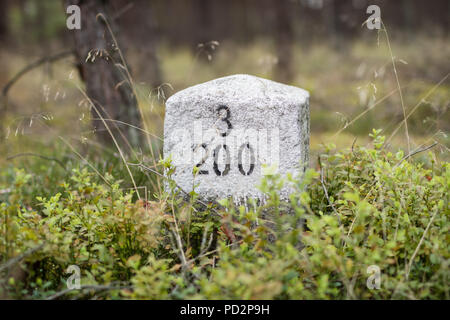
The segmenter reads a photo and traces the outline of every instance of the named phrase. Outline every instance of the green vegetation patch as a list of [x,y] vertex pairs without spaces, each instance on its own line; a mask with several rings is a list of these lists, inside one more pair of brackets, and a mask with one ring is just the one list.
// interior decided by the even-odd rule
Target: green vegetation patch
[[[121,183],[108,173],[101,179],[87,167],[73,168],[68,178],[56,187],[55,193],[49,196],[36,196],[30,185],[35,173],[22,169],[10,169],[2,176],[0,214],[0,295],[5,298],[151,299],[449,299],[449,201],[450,171],[448,162],[439,162],[431,151],[415,154],[414,159],[401,152],[393,153],[383,148],[384,138],[376,130],[371,134],[373,147],[355,147],[336,153],[330,145],[320,156],[318,169],[308,169],[302,178],[269,176],[262,182],[260,188],[267,196],[265,204],[248,201],[247,206],[235,206],[227,199],[214,203],[204,203],[193,190],[186,199],[172,192],[158,194],[155,200],[138,199],[133,191],[121,188]],[[66,280],[72,275],[66,271],[71,264],[80,268],[81,285],[79,289],[67,290]],[[287,183],[295,189],[289,202],[281,202],[276,192]],[[168,161],[163,161],[169,176],[173,169]],[[174,188],[173,181],[169,181],[169,187]]]

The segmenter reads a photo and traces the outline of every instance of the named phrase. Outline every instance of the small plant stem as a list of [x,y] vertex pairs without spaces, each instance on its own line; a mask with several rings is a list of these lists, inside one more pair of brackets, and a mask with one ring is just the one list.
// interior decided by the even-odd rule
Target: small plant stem
[[179,231],[178,225],[175,213],[175,208],[174,210],[173,203],[174,199],[172,197],[172,215],[174,220],[175,228],[175,235],[179,249],[181,257],[181,261],[183,266],[183,269],[186,270],[188,265],[187,262],[184,252]]
[[108,181],[93,165],[85,158],[79,153],[76,150],[72,145],[61,136],[58,137],[75,153],[75,154],[88,164],[90,168],[94,170],[98,176],[102,178],[102,179],[107,185],[111,187],[111,185]]
[[138,198],[140,201],[141,199],[140,194],[139,194],[136,183],[123,153],[123,152],[118,143],[107,123],[102,116],[98,109],[93,102],[88,96],[85,91],[83,91],[77,84],[77,87],[79,90],[85,97],[97,114],[102,120],[103,124],[107,130],[111,137],[116,147],[125,166],[131,179]]
[[[437,84],[424,95],[414,107],[408,114],[406,118],[407,119],[412,115],[423,102],[425,100],[442,84],[445,80],[449,77],[450,73],[447,73]],[[391,141],[391,140],[402,126],[405,123],[402,121],[396,128],[386,141],[385,145]]]
[[[142,121],[144,128],[147,132],[149,131],[147,125],[142,108],[139,102],[138,96],[131,74],[127,65],[124,57],[122,51],[119,46],[116,38],[113,33],[110,25],[106,18],[103,14],[99,13],[97,16],[97,18],[101,17],[107,28],[110,34],[116,48],[117,48],[123,67],[125,70],[131,88],[136,99],[138,108]],[[146,138],[152,157],[152,158],[155,163],[155,156],[152,143],[150,137],[146,134]],[[157,182],[159,190],[161,190],[160,180],[157,178]],[[138,194],[139,200],[140,198]]]
[[389,36],[385,25],[382,20],[381,22],[383,26],[383,30],[385,33],[387,43],[393,67],[395,77],[399,93],[404,119],[405,131],[407,142],[408,149],[408,153],[412,152],[411,151],[410,139],[409,134],[407,120],[406,110],[403,99],[403,96],[397,71],[395,62],[395,58],[392,51]]
[[429,222],[418,244],[408,264],[406,268],[406,272],[405,279],[408,280],[412,264],[423,242],[428,231],[436,216],[438,212],[438,210],[436,210]]

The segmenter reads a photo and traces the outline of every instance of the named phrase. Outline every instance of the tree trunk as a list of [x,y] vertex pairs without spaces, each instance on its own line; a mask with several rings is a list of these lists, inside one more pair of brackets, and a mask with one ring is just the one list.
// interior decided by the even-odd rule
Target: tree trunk
[[[125,68],[116,65],[122,62],[118,51],[103,19],[97,15],[101,13],[107,20],[113,31],[115,30],[113,22],[109,17],[110,1],[106,0],[68,0],[65,5],[76,4],[81,8],[81,30],[70,30],[74,37],[76,54],[78,61],[80,75],[86,86],[86,93],[96,107],[91,110],[96,135],[102,143],[111,144],[113,140],[101,118],[118,120],[136,126],[140,126],[140,118],[136,99],[131,86],[127,80]],[[136,130],[126,125],[111,121],[105,121],[107,125],[118,140],[121,136],[119,130],[123,133],[125,137],[132,145],[136,145],[139,141]]]
[[154,8],[154,2],[145,0],[135,0],[132,2],[125,0],[114,0],[114,5],[118,12],[122,12],[116,20],[121,26],[126,26],[126,30],[121,30],[122,39],[126,40],[128,44],[138,44],[133,52],[137,53],[137,61],[139,68],[135,70],[135,75],[139,77],[138,79],[144,79],[153,89],[159,87],[163,82],[163,77],[162,72],[157,54],[158,34],[157,30],[158,26],[153,12]]
[[6,37],[8,29],[8,11],[9,1],[5,0],[1,0],[0,3],[0,41],[4,41]]
[[277,50],[278,62],[276,70],[276,76],[277,80],[287,83],[292,81],[294,73],[292,62],[293,62],[292,50],[293,38],[293,31],[289,4],[287,0],[280,0],[275,3],[276,27]]

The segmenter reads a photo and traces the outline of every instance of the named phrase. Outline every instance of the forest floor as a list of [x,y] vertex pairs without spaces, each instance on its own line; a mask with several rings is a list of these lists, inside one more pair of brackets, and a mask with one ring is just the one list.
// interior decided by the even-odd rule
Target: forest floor
[[[276,60],[273,46],[261,40],[244,46],[223,42],[206,60],[203,52],[160,45],[158,52],[165,83],[160,89],[150,89],[136,52],[127,49],[140,104],[155,153],[152,157],[147,144],[140,146],[124,159],[117,150],[98,143],[90,126],[89,106],[77,86],[80,82],[71,57],[27,72],[9,91],[8,109],[2,120],[3,135],[0,146],[0,298],[53,299],[65,298],[214,299],[449,299],[449,146],[449,116],[450,86],[448,76],[449,41],[423,37],[391,43],[395,56],[391,55],[381,35],[379,46],[376,38],[354,42],[339,51],[322,44],[294,45],[294,77],[290,84],[302,87],[311,93],[311,167],[302,178],[288,180],[273,176],[262,181],[260,190],[268,196],[266,204],[255,204],[252,208],[238,207],[224,199],[216,203],[203,203],[194,190],[187,201],[173,195],[176,190],[163,190],[161,174],[164,168],[170,172],[170,163],[159,158],[163,140],[164,97],[191,85],[234,73],[247,73],[268,78],[273,77]],[[0,60],[8,61],[8,74],[0,79],[0,86],[30,61],[30,57],[2,50]],[[70,275],[68,266],[79,266],[82,288],[68,291],[66,281]],[[289,203],[281,202],[276,194],[283,184],[292,184],[295,190]],[[367,278],[372,266],[379,267],[381,288],[374,291]],[[408,135],[404,126],[404,114],[408,115]],[[393,61],[398,69],[399,82],[393,71]],[[416,48],[433,48],[425,52]]]

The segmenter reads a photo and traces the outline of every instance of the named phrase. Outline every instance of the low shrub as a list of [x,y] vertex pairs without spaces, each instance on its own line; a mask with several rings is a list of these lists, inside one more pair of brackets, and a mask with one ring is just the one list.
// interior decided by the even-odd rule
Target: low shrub
[[[301,177],[272,175],[262,180],[260,189],[267,196],[263,204],[251,199],[247,206],[237,206],[227,199],[206,204],[193,189],[187,200],[179,196],[170,180],[171,192],[161,193],[155,201],[137,200],[135,192],[119,188],[121,183],[108,174],[103,181],[86,168],[74,168],[70,179],[60,184],[58,192],[50,197],[27,198],[27,185],[33,174],[22,169],[11,170],[10,192],[4,195],[0,208],[0,255],[2,259],[0,287],[2,297],[31,299],[36,298],[178,299],[448,299],[449,258],[449,197],[450,175],[448,162],[438,162],[432,153],[421,153],[422,161],[416,161],[401,151],[393,153],[383,148],[384,140],[379,131],[373,130],[373,147],[358,147],[338,152],[329,145],[320,156],[318,169],[308,169]],[[66,281],[71,274],[65,273],[70,265],[79,266],[81,273],[81,289],[67,290]],[[288,184],[294,191],[287,202],[280,199],[277,191]],[[161,162],[171,174],[170,160]]]

